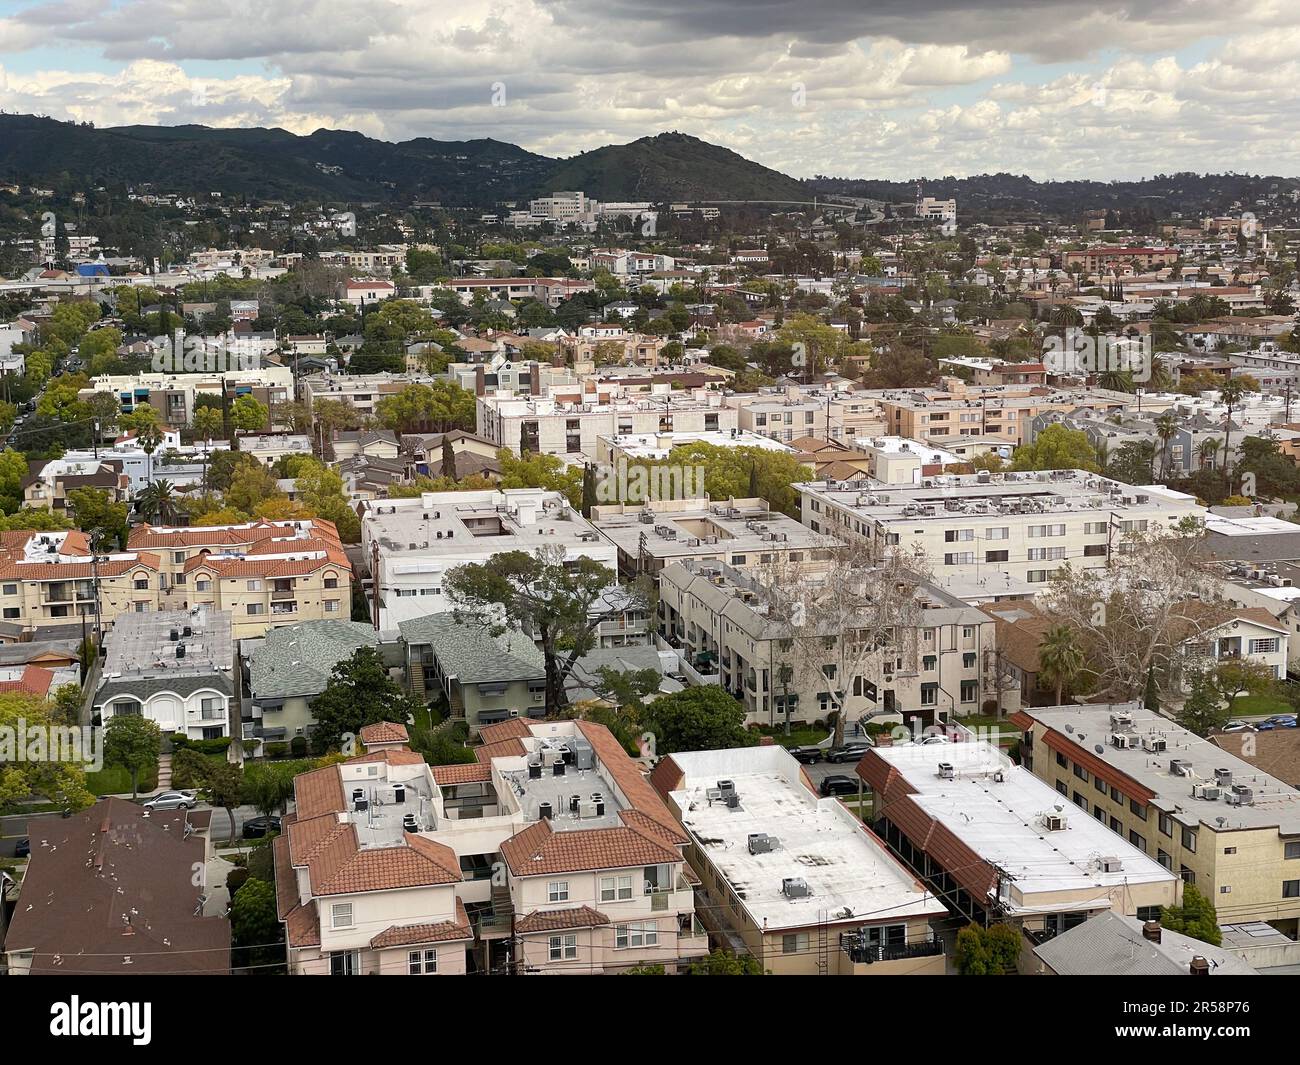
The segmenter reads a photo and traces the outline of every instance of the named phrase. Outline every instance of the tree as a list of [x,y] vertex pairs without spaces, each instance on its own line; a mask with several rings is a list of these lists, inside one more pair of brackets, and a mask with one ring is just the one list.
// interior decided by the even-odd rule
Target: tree
[[682,751],[697,751],[751,746],[756,738],[746,727],[744,705],[718,686],[709,685],[690,688],[658,698],[646,709],[647,728],[655,735],[655,754],[662,755]]
[[441,433],[456,429],[474,430],[476,418],[474,395],[451,382],[439,380],[430,384],[416,383],[408,385],[399,392],[380,399],[376,406],[376,416],[381,425],[400,434],[419,432]]
[[1226,412],[1224,426],[1223,467],[1225,490],[1227,486],[1232,453],[1230,443],[1233,410],[1242,400],[1249,387],[1246,381],[1238,377],[1229,377],[1219,387],[1220,399],[1226,406]]
[[140,773],[157,765],[161,749],[161,732],[156,722],[139,715],[114,715],[104,728],[104,757],[106,764],[123,767],[130,773],[133,797],[137,796]]
[[542,453],[527,453],[517,456],[508,450],[504,449],[497,453],[501,471],[499,487],[503,489],[516,488],[541,488],[563,494],[572,506],[580,507],[582,503],[582,490],[583,470],[578,466],[566,464],[559,456]]
[[391,677],[379,651],[372,647],[360,647],[349,657],[337,663],[325,688],[310,704],[315,723],[311,731],[312,749],[319,754],[342,747],[349,738],[357,736],[363,726],[385,721],[407,724],[422,706],[404,692]]
[[1205,673],[1193,678],[1190,692],[1176,716],[1177,722],[1185,728],[1199,736],[1206,736],[1210,731],[1221,728],[1229,719],[1229,713],[1223,706],[1211,682]]
[[[41,796],[65,809],[80,810],[95,802],[85,783],[85,763],[69,758],[74,752],[61,744],[58,750],[46,744],[46,758],[21,757],[18,751],[0,742],[0,807],[21,803],[34,795]],[[59,724],[56,706],[28,692],[0,692],[0,733],[17,737],[26,755],[25,737],[33,735],[32,730]],[[83,753],[88,760],[92,752],[87,751]]]
[[210,407],[204,407],[195,410],[192,420],[192,424],[196,437],[207,442],[219,438],[224,434],[224,418],[221,410]]
[[1210,899],[1203,895],[1194,884],[1185,883],[1183,887],[1183,900],[1180,906],[1162,907],[1160,922],[1164,928],[1219,947],[1223,941],[1217,918],[1216,910]]
[[128,534],[128,505],[124,502],[114,501],[106,491],[88,487],[71,489],[67,494],[68,503],[79,528],[83,531],[95,534],[93,546],[97,550],[102,550],[112,544],[124,544]]
[[1075,469],[1097,472],[1098,467],[1094,448],[1086,433],[1055,423],[1045,428],[1032,443],[1017,448],[1012,459],[1011,469],[1018,471],[1036,470]]
[[230,423],[237,432],[255,432],[266,427],[268,419],[268,408],[253,396],[246,394],[238,397],[230,407]]
[[1266,694],[1274,689],[1277,683],[1270,668],[1262,663],[1243,658],[1239,659],[1220,659],[1205,675],[1206,682],[1225,703],[1225,712],[1230,718],[1237,699],[1243,694],[1258,695]]
[[1160,442],[1161,466],[1161,480],[1167,480],[1169,476],[1170,448],[1170,443],[1178,431],[1178,422],[1173,414],[1166,412],[1158,417],[1154,423],[1157,436]]
[[1062,705],[1063,690],[1074,683],[1083,669],[1085,662],[1084,654],[1072,629],[1066,625],[1057,625],[1050,629],[1044,636],[1038,650],[1039,676],[1041,680],[1055,687],[1055,705]]
[[1123,444],[1110,455],[1105,470],[1107,476],[1123,483],[1134,485],[1144,485],[1152,482],[1157,447],[1153,441],[1131,441]]
[[265,880],[250,876],[237,890],[232,897],[230,914],[232,946],[243,953],[244,964],[257,964],[256,959],[265,956],[265,951],[258,949],[279,941],[283,931],[278,917],[275,886]]
[[318,517],[334,524],[342,540],[347,543],[355,543],[360,541],[360,523],[358,515],[347,500],[341,475],[335,470],[314,459],[304,459],[299,465],[295,481],[295,492],[301,504]]
[[0,506],[6,514],[12,514],[21,507],[23,498],[22,484],[28,473],[28,462],[23,454],[10,448],[5,448],[0,454]]
[[175,525],[180,524],[180,512],[172,482],[166,479],[159,479],[148,484],[142,489],[135,502],[135,509],[138,520],[152,524]]
[[234,811],[244,801],[243,782],[243,773],[239,766],[224,760],[207,759],[207,765],[202,776],[202,785],[207,792],[211,804],[224,810],[227,814],[229,827],[229,842],[233,845],[236,840],[236,827]]
[[687,975],[766,975],[759,960],[751,955],[740,955],[719,949],[713,951],[703,959],[688,965]]
[[986,928],[971,923],[959,931],[956,938],[955,963],[960,975],[1003,975],[1014,971],[1021,946],[1021,935],[1016,928],[1003,924],[996,924]]
[[244,770],[244,799],[261,813],[268,816],[277,814],[294,796],[293,770],[280,765],[255,763]]
[[456,621],[479,626],[495,637],[517,626],[535,638],[543,653],[546,673],[546,713],[555,715],[568,703],[564,685],[578,660],[598,645],[599,625],[630,610],[647,609],[650,597],[647,589],[639,583],[616,589],[616,573],[586,556],[566,561],[562,549],[547,547],[534,552],[512,551],[495,555],[490,563],[461,565],[450,570],[443,581],[444,592],[453,604]]

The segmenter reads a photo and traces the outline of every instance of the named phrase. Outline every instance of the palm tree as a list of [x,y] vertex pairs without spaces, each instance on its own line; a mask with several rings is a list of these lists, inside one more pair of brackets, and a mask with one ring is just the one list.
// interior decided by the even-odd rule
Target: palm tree
[[1174,416],[1167,412],[1158,417],[1155,421],[1156,434],[1161,443],[1161,481],[1168,481],[1170,455],[1169,444],[1178,431],[1178,425]]
[[1213,467],[1216,461],[1220,445],[1215,438],[1207,438],[1198,444],[1196,449],[1200,468]]
[[1084,654],[1076,639],[1074,631],[1068,625],[1057,625],[1047,631],[1039,645],[1039,677],[1055,687],[1055,705],[1062,705],[1063,690],[1076,681],[1084,666]]
[[136,513],[140,520],[154,524],[173,525],[178,524],[179,510],[171,481],[165,479],[161,479],[145,486],[137,497],[135,504]]
[[1231,453],[1230,446],[1230,435],[1232,423],[1232,414],[1234,407],[1240,403],[1248,389],[1245,383],[1238,379],[1229,377],[1220,388],[1220,397],[1227,407],[1225,420],[1223,449],[1224,457],[1224,485],[1228,486],[1228,477]]
[[163,441],[162,429],[155,423],[148,423],[140,427],[137,431],[137,442],[147,457],[147,480],[152,481],[152,455]]

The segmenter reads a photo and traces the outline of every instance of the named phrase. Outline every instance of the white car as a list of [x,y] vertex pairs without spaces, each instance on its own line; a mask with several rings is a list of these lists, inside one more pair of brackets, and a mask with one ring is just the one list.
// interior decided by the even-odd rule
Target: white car
[[198,803],[197,793],[193,791],[167,791],[154,796],[142,804],[146,810],[156,810],[193,809]]

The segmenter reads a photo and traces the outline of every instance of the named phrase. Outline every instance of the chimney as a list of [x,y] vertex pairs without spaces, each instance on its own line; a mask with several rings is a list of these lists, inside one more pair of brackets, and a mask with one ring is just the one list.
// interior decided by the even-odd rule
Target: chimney
[[478,396],[483,396],[486,390],[485,385],[485,367],[480,364],[475,369],[475,394]]
[[1196,956],[1192,958],[1190,965],[1190,975],[1197,976],[1206,976],[1210,974],[1211,968],[1210,964],[1207,959],[1202,956]]
[[1143,937],[1149,941],[1158,944],[1161,942],[1162,930],[1159,921],[1152,920],[1144,923],[1142,930]]

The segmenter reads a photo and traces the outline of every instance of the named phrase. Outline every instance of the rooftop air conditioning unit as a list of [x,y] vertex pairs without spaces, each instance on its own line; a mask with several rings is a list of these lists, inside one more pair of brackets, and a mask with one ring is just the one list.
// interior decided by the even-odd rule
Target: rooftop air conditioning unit
[[1118,711],[1110,714],[1110,723],[1113,729],[1120,730],[1128,728],[1133,725],[1133,717],[1131,713],[1122,711]]
[[1232,782],[1232,773],[1231,769],[1219,768],[1215,770],[1216,784],[1222,788],[1227,788],[1231,786]]
[[1139,739],[1136,735],[1128,733],[1114,733],[1111,737],[1111,742],[1113,746],[1119,749],[1125,749],[1136,748],[1139,743]]
[[1167,741],[1164,737],[1151,735],[1143,737],[1142,744],[1145,750],[1156,753],[1164,753],[1167,749]]
[[1169,771],[1172,775],[1179,776],[1188,776],[1191,772],[1191,762],[1185,759],[1172,759],[1169,764]]
[[1044,816],[1043,823],[1047,831],[1052,832],[1062,831],[1066,828],[1067,820],[1065,816],[1060,814],[1049,814]]
[[807,898],[810,894],[810,889],[805,879],[801,878],[785,878],[782,882],[782,894],[790,899],[801,898]]
[[951,763],[941,762],[938,766],[938,777],[941,779],[951,780],[955,779],[955,768]]
[[766,833],[751,833],[748,837],[748,849],[750,854],[754,855],[773,852],[775,840]]
[[1123,871],[1123,864],[1121,859],[1117,857],[1103,857],[1100,861],[1101,868],[1104,873],[1117,873]]
[[1253,789],[1244,785],[1234,784],[1225,797],[1228,803],[1234,805],[1253,805]]
[[1207,784],[1195,784],[1192,789],[1192,797],[1198,799],[1210,801],[1217,801],[1220,796],[1220,790],[1218,786]]

